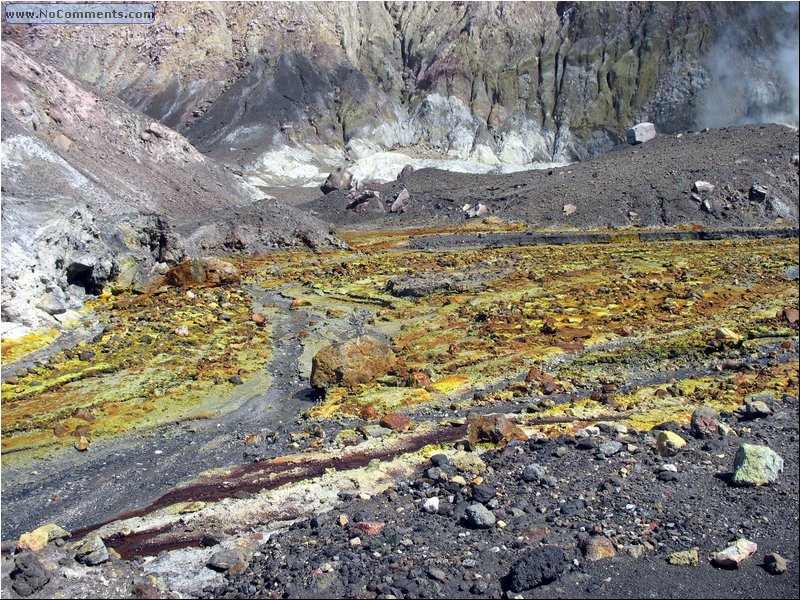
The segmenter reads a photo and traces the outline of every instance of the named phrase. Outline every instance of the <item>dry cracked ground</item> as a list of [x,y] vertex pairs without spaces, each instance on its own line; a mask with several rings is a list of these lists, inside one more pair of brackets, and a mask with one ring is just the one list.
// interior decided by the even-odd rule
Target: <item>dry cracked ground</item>
[[[241,278],[193,287],[178,279],[139,295],[101,295],[65,333],[40,332],[3,345],[3,593],[15,597],[797,597],[798,528],[798,248],[796,238],[646,241],[643,234],[599,233],[580,244],[535,244],[514,226],[493,221],[448,229],[344,234],[350,250],[324,253],[288,252],[234,262]],[[322,389],[311,386],[312,359],[325,345],[359,336],[371,343],[369,355],[350,352]],[[737,456],[746,445],[769,448],[777,454],[753,459],[769,472],[753,485],[738,481]],[[753,542],[727,563],[717,555],[739,539]]]

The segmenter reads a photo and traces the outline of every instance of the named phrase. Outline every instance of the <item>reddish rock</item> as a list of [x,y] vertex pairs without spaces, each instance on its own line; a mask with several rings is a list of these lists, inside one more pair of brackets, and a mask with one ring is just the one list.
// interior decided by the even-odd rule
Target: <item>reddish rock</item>
[[584,328],[575,328],[567,327],[560,330],[559,333],[560,337],[568,341],[580,339],[585,339],[591,337],[592,333],[591,330]]
[[399,413],[390,413],[383,416],[379,422],[380,425],[391,430],[403,432],[408,430],[411,426],[412,422],[408,417]]
[[551,528],[546,526],[540,526],[524,532],[520,535],[527,541],[536,542],[542,540],[543,538],[552,536],[553,532]]
[[704,438],[716,436],[719,432],[719,414],[710,407],[706,406],[701,406],[694,411],[691,417],[691,429],[694,436],[698,438]]
[[304,307],[310,306],[313,304],[309,301],[304,299],[294,299],[291,304],[290,307],[291,310],[295,310],[299,308]]
[[253,321],[256,325],[260,327],[265,325],[266,321],[266,315],[262,313],[253,313],[251,316],[251,321]]
[[525,381],[529,384],[534,384],[538,383],[543,393],[549,395],[557,391],[558,385],[554,378],[547,374],[543,373],[538,369],[532,367],[526,376]]
[[542,390],[545,395],[550,395],[554,393],[558,388],[557,384],[553,381],[547,381],[542,383]]
[[211,257],[201,257],[203,258],[188,259],[169,270],[164,277],[167,284],[179,287],[210,287],[220,285],[240,283],[241,277],[238,269],[232,264],[223,260]]
[[488,441],[495,444],[506,443],[512,440],[527,440],[528,436],[519,427],[504,416],[499,414],[481,415],[470,414],[467,418],[467,435],[470,442],[475,443],[483,441]]
[[83,408],[79,408],[74,411],[72,416],[75,418],[81,419],[88,422],[92,422],[97,419],[87,409]]
[[426,388],[430,387],[431,381],[427,374],[418,371],[412,373],[408,376],[406,380],[406,384],[408,387],[419,388]]
[[355,525],[359,529],[367,536],[373,536],[377,535],[382,531],[386,524],[385,522],[360,522]]
[[321,388],[333,386],[344,386],[349,387],[369,382],[388,373],[395,363],[395,356],[391,349],[386,341],[370,336],[362,336],[353,340],[332,344],[319,351],[312,361],[311,383],[314,387]]
[[369,404],[361,408],[360,413],[361,418],[365,420],[375,420],[378,416],[377,412],[373,405]]
[[736,569],[746,559],[753,555],[758,550],[758,545],[754,542],[741,538],[732,543],[731,545],[722,551],[712,554],[711,561],[715,566],[728,569]]

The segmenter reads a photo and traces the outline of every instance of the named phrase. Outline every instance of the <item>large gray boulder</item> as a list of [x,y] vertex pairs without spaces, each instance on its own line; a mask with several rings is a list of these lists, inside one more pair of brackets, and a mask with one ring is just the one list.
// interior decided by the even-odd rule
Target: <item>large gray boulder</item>
[[627,129],[627,142],[632,145],[640,144],[648,141],[656,137],[656,129],[654,123],[644,122]]
[[736,453],[734,461],[734,471],[732,480],[735,485],[742,486],[755,486],[768,485],[776,481],[780,472],[784,470],[784,459],[769,447],[749,444],[742,444]]

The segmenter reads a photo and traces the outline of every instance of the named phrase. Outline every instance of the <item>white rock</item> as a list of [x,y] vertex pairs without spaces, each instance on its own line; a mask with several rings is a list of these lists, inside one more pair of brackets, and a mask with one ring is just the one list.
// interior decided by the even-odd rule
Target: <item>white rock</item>
[[655,138],[656,136],[656,131],[654,123],[644,122],[636,125],[627,130],[627,142],[633,145],[643,143]]
[[439,508],[439,497],[432,497],[425,500],[422,506],[423,510],[428,513],[434,514],[434,513],[438,512]]
[[716,185],[710,184],[712,183],[705,181],[699,180],[694,182],[692,190],[697,193],[709,193],[714,191]]
[[744,539],[739,539],[723,551],[715,553],[711,556],[711,562],[715,565],[724,568],[733,569],[738,568],[739,564],[746,559],[754,554],[758,549],[758,545],[754,542]]

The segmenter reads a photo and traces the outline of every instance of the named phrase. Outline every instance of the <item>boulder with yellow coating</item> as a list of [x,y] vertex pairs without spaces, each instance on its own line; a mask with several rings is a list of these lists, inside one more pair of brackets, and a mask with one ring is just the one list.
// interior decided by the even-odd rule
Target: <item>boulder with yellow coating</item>
[[334,343],[320,350],[314,357],[312,361],[311,384],[318,389],[336,386],[349,387],[370,382],[388,373],[395,366],[395,355],[386,341],[372,336],[366,335],[348,341]]
[[656,446],[656,452],[661,456],[673,456],[680,452],[687,443],[681,436],[669,431],[661,431],[657,437]]
[[166,283],[173,286],[189,288],[194,287],[211,287],[219,285],[239,283],[241,278],[239,270],[232,263],[213,257],[203,257],[201,258],[187,259],[169,270],[164,276]]

